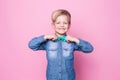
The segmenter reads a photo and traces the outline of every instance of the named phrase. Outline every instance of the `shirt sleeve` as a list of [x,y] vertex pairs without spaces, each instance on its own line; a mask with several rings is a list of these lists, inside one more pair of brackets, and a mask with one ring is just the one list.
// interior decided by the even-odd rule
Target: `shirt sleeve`
[[46,40],[44,39],[44,35],[38,37],[36,37],[29,41],[28,46],[29,48],[35,51],[38,50],[45,50],[46,48]]
[[89,53],[93,51],[93,46],[88,42],[81,39],[79,39],[79,43],[75,43],[74,48],[75,50],[84,52],[85,53]]

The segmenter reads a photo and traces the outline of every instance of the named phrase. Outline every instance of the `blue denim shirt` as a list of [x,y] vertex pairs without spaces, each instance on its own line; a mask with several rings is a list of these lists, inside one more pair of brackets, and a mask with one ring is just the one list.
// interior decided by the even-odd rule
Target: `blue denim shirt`
[[43,36],[33,38],[29,43],[29,48],[30,48],[35,51],[38,50],[46,50],[46,55],[48,63],[47,66],[46,74],[47,80],[75,80],[74,62],[74,51],[76,50],[81,51],[85,53],[89,53],[93,51],[93,47],[92,46],[89,42],[79,39],[81,41],[77,44],[73,42],[68,42],[58,41],[44,40],[44,35],[41,35]]

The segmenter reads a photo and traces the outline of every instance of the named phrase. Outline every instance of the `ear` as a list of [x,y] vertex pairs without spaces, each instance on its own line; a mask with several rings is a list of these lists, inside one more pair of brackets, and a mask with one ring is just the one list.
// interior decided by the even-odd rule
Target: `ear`
[[68,29],[72,26],[71,25],[70,23]]
[[53,22],[51,24],[52,28],[55,28],[55,26]]

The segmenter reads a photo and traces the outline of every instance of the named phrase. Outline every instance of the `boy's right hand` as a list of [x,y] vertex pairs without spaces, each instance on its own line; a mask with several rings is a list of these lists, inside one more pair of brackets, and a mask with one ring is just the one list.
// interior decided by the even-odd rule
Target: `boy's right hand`
[[53,41],[57,39],[57,36],[55,35],[45,35],[44,38],[46,40],[53,40]]

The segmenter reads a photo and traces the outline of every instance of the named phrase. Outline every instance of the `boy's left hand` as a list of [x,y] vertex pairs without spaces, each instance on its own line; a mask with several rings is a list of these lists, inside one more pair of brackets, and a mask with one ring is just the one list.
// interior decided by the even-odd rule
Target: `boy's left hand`
[[79,40],[76,38],[70,36],[66,36],[66,41],[68,42],[72,42],[79,43]]

